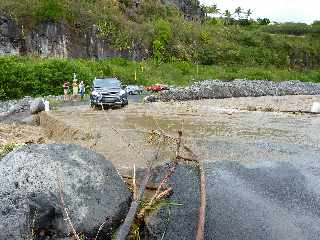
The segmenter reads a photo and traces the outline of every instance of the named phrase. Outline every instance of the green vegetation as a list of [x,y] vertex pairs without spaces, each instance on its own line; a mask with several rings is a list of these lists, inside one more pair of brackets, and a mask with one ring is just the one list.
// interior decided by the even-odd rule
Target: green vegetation
[[[263,79],[279,81],[282,80],[298,80],[320,82],[320,70],[299,70],[275,68],[274,66],[240,66],[196,65],[192,63],[184,61],[179,61],[164,63],[159,63],[155,60],[149,60],[141,62],[130,61],[122,58],[117,58],[100,61],[85,60],[79,59],[73,60],[59,59],[46,59],[14,57],[0,57],[0,98],[2,100],[7,99],[20,98],[27,95],[37,96],[54,95],[63,95],[62,85],[64,80],[72,81],[73,73],[77,73],[77,78],[84,81],[88,86],[95,77],[115,76],[122,80],[127,84],[132,84],[145,85],[157,83],[164,83],[172,85],[186,85],[196,80],[215,79],[230,80],[239,78],[254,79]],[[136,72],[137,80],[133,79]]]
[[[109,48],[120,51],[132,52],[134,46],[138,45],[141,51],[149,53],[150,59],[140,63],[117,58],[109,60],[97,61],[79,59],[73,60],[40,59],[28,57],[0,57],[0,99],[18,98],[27,95],[35,95],[62,94],[61,87],[64,80],[71,80],[73,72],[77,72],[79,80],[84,80],[88,85],[95,77],[104,76],[117,76],[127,83],[143,84],[160,83],[166,83],[176,85],[184,85],[194,80],[209,79],[233,79],[238,78],[280,80],[297,79],[305,81],[319,82],[320,50],[320,25],[318,20],[311,25],[290,23],[270,25],[270,20],[265,18],[255,20],[251,18],[252,11],[239,8],[232,11],[221,12],[217,5],[201,8],[205,12],[203,22],[187,20],[182,12],[173,4],[163,4],[161,0],[144,0],[137,4],[131,0],[0,0],[1,9],[19,24],[23,26],[25,33],[41,22],[61,22],[68,25],[72,31],[83,32],[96,25]],[[189,0],[189,8],[194,9],[199,8],[199,3],[194,0]],[[135,71],[138,79],[134,81]]]
[[[250,17],[252,13],[251,9],[245,10],[239,7],[233,11],[228,10],[222,13],[217,5],[201,8],[205,15],[203,22],[187,20],[182,12],[173,4],[163,4],[161,0],[144,0],[137,4],[132,0],[0,0],[0,8],[18,23],[24,26],[24,30],[28,31],[41,22],[62,22],[68,24],[73,31],[85,31],[94,25],[98,27],[101,35],[111,49],[122,51],[126,50],[131,52],[135,44],[139,45],[143,51],[149,52],[158,62],[169,62],[178,60],[204,64],[227,65],[232,64],[250,66],[270,65],[280,67],[291,67],[310,68],[320,66],[320,25],[317,21],[311,25],[290,23],[269,25],[270,19],[259,19],[255,20]],[[189,0],[190,9],[200,9],[199,3],[194,0]]]
[[16,149],[21,147],[22,146],[21,144],[13,143],[8,143],[4,145],[5,146],[0,147],[0,159],[7,155],[9,153]]

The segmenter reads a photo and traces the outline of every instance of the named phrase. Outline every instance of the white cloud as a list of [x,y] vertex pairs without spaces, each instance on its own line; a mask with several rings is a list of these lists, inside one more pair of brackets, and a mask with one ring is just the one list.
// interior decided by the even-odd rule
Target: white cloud
[[215,3],[217,4],[219,8],[223,10],[228,9],[232,11],[239,6],[245,9],[250,9],[254,12],[253,17],[267,17],[273,21],[282,22],[302,22],[311,23],[315,20],[320,20],[320,16],[319,12],[320,6],[320,0],[270,0],[266,1],[252,0],[200,0],[201,4],[211,5]]

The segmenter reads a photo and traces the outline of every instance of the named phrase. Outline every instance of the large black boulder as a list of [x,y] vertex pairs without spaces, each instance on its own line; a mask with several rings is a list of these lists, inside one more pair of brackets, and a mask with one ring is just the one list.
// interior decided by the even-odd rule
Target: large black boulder
[[[0,210],[0,239],[25,239],[32,227],[36,229],[43,229],[50,233],[54,238],[65,237],[69,234],[68,225],[64,220],[64,213],[61,208],[60,191],[62,189],[66,207],[76,230],[85,233],[90,237],[95,236],[101,224],[105,222],[101,235],[104,239],[110,236],[112,229],[118,226],[126,215],[131,199],[131,194],[123,180],[111,162],[106,160],[102,155],[76,145],[51,144],[47,145],[33,145],[27,146],[10,153],[0,161],[0,197],[1,201]],[[59,188],[58,182],[62,182],[62,188]]]
[[[206,162],[204,165],[206,178],[206,201],[207,205],[206,212],[205,239],[224,240],[313,240],[320,239],[320,169],[317,161],[310,161],[309,163],[297,164],[285,162],[264,162],[253,164],[242,164],[238,162],[225,161],[213,163]],[[198,169],[187,165],[180,165],[170,183],[174,189],[174,193],[168,200],[184,205],[162,208],[146,218],[146,226],[148,239],[195,239],[196,229],[198,221],[199,197],[199,188]]]

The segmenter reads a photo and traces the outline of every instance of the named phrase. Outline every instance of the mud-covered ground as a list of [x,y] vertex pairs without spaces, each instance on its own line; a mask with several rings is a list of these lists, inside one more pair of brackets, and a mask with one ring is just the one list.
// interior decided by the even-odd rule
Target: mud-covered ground
[[30,144],[34,143],[38,144],[42,143],[46,143],[50,142],[46,135],[44,133],[41,128],[37,127],[24,125],[8,124],[2,124],[4,123],[0,124],[0,148],[8,144],[19,144],[17,145],[26,144]]
[[[310,111],[311,106],[314,101],[320,101],[320,96],[284,96],[276,97],[238,98],[218,99],[178,102],[161,102],[145,104],[135,102],[124,108],[104,111],[90,109],[88,105],[72,106],[66,106],[46,114],[42,114],[41,123],[50,141],[78,143],[100,152],[113,162],[122,172],[132,168],[134,164],[138,167],[144,167],[146,160],[154,156],[155,146],[149,143],[150,137],[148,133],[152,130],[160,130],[171,135],[177,135],[177,131],[182,128],[185,142],[203,159],[211,161],[226,160],[233,160],[247,162],[255,162],[265,160],[288,161],[300,158],[315,158],[319,149],[320,135],[318,130],[320,126],[320,115],[315,115],[299,113],[289,113],[281,111]],[[159,163],[168,160],[174,153],[170,145],[162,149]]]

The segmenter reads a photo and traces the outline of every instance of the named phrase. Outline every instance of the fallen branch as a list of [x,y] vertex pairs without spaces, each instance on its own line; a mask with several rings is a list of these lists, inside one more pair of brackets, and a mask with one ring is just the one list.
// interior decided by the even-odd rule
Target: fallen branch
[[100,226],[97,233],[95,237],[95,240],[97,240],[100,233],[106,223],[106,221],[104,221]]
[[160,193],[156,196],[155,200],[157,200],[157,201],[167,196],[172,192],[172,188],[171,187],[167,189]]
[[203,240],[204,238],[205,219],[206,213],[206,183],[203,166],[203,161],[199,160],[199,164],[200,182],[200,204],[199,215],[198,226],[197,231],[196,240]]
[[[205,219],[206,211],[206,184],[203,166],[203,162],[202,161],[198,159],[197,155],[188,147],[184,145],[182,147],[188,152],[191,154],[192,158],[184,157],[180,155],[179,156],[179,151],[177,149],[176,156],[176,160],[183,160],[188,161],[195,162],[198,164],[200,179],[200,200],[199,215],[197,231],[196,236],[196,240],[203,240],[204,238]],[[170,139],[170,140],[175,142],[178,144],[178,148],[180,149],[181,141],[181,137],[180,132],[178,138],[166,134],[162,131],[160,132],[156,131],[152,131],[152,134],[164,137],[166,139]]]
[[199,160],[192,158],[184,157],[179,155],[178,157],[177,155],[177,159],[180,160],[186,161],[199,163]]
[[135,165],[134,163],[133,178],[133,198],[136,199],[137,199],[137,191],[136,176],[136,170]]
[[303,111],[301,111],[303,110],[286,110],[282,111],[279,112],[283,113],[288,113],[299,114],[297,113],[304,114],[319,115],[320,113],[320,112]]
[[[151,207],[155,202],[156,201],[160,199],[171,191],[173,190],[170,187],[168,192],[164,196],[162,191],[163,187],[171,177],[175,171],[177,164],[177,158],[179,155],[181,146],[182,138],[182,131],[178,131],[178,135],[179,135],[177,143],[176,157],[172,163],[172,165],[165,176],[160,183],[156,191],[156,192],[151,199],[146,207],[141,210],[139,214],[139,218],[142,218],[145,214],[145,210]],[[167,188],[166,192],[168,190]]]
[[[195,161],[196,160],[198,164],[200,179],[200,203],[199,214],[198,225],[197,229],[196,240],[203,240],[204,238],[205,219],[206,213],[206,183],[203,165],[203,161],[199,159],[195,153],[189,148],[186,146],[184,146],[184,149],[191,154],[193,158],[188,160]],[[188,159],[184,158],[183,157],[183,161]]]
[[66,217],[64,220],[69,224],[69,228],[70,227],[74,237],[75,237],[76,240],[80,240],[80,238],[75,229],[71,220],[67,209],[65,205],[63,194],[62,182],[58,175],[58,184],[60,197],[61,205]]
[[159,142],[157,150],[155,157],[153,161],[148,161],[144,176],[144,178],[139,190],[139,193],[136,198],[132,202],[128,213],[123,224],[121,226],[117,235],[116,239],[119,240],[125,240],[129,232],[132,225],[137,212],[141,201],[144,195],[145,190],[148,182],[151,176],[151,172],[152,166],[154,161],[158,160],[158,158],[160,150],[160,142]]

